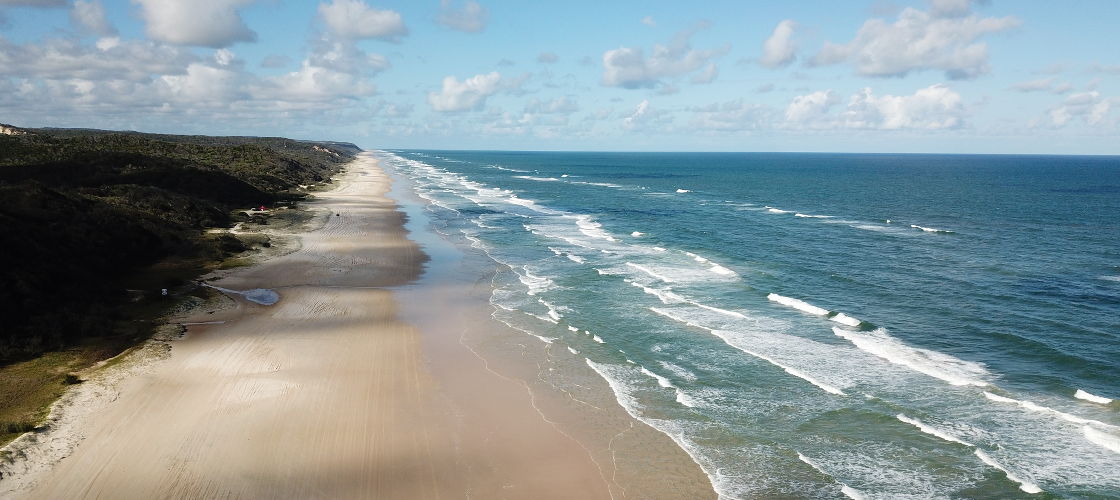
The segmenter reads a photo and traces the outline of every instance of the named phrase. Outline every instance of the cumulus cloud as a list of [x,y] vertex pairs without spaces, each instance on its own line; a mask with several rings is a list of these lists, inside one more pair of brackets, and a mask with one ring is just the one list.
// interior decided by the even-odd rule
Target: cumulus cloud
[[177,0],[132,0],[141,6],[141,14],[146,24],[146,35],[153,40],[182,45],[190,45],[217,48],[226,47],[237,42],[256,41],[256,34],[246,26],[238,12],[239,8],[250,4],[254,0],[200,0],[188,2]]
[[199,59],[188,50],[145,41],[122,41],[113,37],[100,39],[95,46],[84,45],[72,39],[50,39],[34,44],[13,44],[0,36],[0,64],[6,76],[15,77],[54,79],[121,80],[141,81],[148,80],[154,74],[182,74],[188,64]]
[[554,63],[558,61],[558,57],[555,53],[549,52],[543,52],[537,56],[537,61],[546,64],[550,64]]
[[489,11],[473,0],[468,0],[461,8],[454,5],[453,0],[441,0],[441,7],[437,22],[452,29],[472,33],[477,33],[484,30],[489,16]]
[[369,54],[359,48],[353,43],[349,41],[336,41],[325,37],[313,41],[307,60],[309,65],[342,73],[371,76],[390,67],[390,63],[385,57],[378,54]]
[[865,88],[850,97],[843,109],[838,112],[831,111],[841,103],[839,95],[831,90],[819,91],[795,97],[787,107],[785,113],[785,125],[792,128],[830,129],[871,129],[884,130],[917,129],[932,130],[960,128],[964,123],[966,113],[961,96],[945,85],[939,84],[917,90],[914,94],[898,96],[890,95],[876,96],[870,88]]
[[656,21],[651,17],[653,16],[645,16],[639,21],[643,24],[647,26],[654,27],[657,25]]
[[711,60],[726,53],[730,47],[725,47],[709,50],[696,50],[691,48],[690,39],[698,31],[708,26],[702,23],[694,27],[678,33],[668,45],[655,45],[649,58],[645,57],[643,49],[623,47],[606,51],[602,57],[604,72],[602,81],[603,85],[633,89],[656,87],[663,78],[689,74],[709,64]]
[[776,68],[788,65],[795,59],[795,52],[796,48],[792,40],[796,25],[792,20],[783,20],[776,26],[771,35],[764,43],[762,55],[758,61],[760,65],[769,68]]
[[409,33],[400,14],[391,10],[381,10],[371,7],[361,0],[333,0],[329,3],[320,3],[318,10],[319,14],[326,25],[330,33],[340,38],[347,39],[378,39],[386,41],[396,42]]
[[480,109],[485,104],[486,98],[498,91],[502,76],[497,72],[476,75],[461,82],[453,76],[448,76],[443,79],[441,92],[429,92],[428,101],[433,110],[443,112],[467,111]]
[[75,0],[73,7],[70,13],[71,21],[74,25],[83,31],[102,36],[111,36],[117,33],[116,29],[109,23],[106,17],[104,8],[100,2],[96,0]]
[[851,62],[860,75],[878,77],[902,77],[913,71],[940,70],[950,79],[971,79],[987,73],[989,69],[987,44],[976,41],[983,36],[1008,30],[1019,25],[1020,21],[1015,17],[983,18],[968,12],[969,1],[939,0],[933,2],[929,13],[910,8],[904,9],[892,25],[881,19],[872,19],[865,22],[852,41],[844,44],[826,43],[810,62],[813,66]]
[[1051,125],[1055,127],[1063,127],[1072,122],[1079,120],[1094,126],[1104,124],[1106,119],[1117,100],[1103,98],[1097,90],[1070,95],[1059,105],[1049,110],[1047,114]]

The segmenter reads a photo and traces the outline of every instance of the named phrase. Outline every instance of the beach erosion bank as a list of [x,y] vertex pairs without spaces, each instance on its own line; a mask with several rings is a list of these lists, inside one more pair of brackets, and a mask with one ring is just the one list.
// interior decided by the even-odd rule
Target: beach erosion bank
[[[149,497],[356,498],[699,498],[715,496],[703,472],[670,438],[627,416],[603,380],[583,364],[569,363],[550,345],[491,320],[490,279],[496,264],[453,247],[427,231],[404,179],[393,179],[365,152],[312,204],[325,213],[322,227],[301,236],[301,249],[252,267],[225,272],[213,283],[229,290],[273,289],[280,297],[274,305],[260,305],[235,295],[236,308],[181,320],[189,325],[186,337],[173,343],[170,356],[120,383],[115,399],[87,416],[77,427],[80,440],[65,459],[24,478],[0,480],[0,495],[24,498]],[[550,382],[552,376],[585,380],[588,391],[575,396]]]

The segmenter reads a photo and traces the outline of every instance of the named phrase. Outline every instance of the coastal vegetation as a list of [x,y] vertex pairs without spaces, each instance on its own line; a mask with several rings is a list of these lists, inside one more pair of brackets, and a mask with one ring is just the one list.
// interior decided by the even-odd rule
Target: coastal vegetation
[[0,137],[0,247],[4,259],[0,271],[0,304],[5,320],[0,337],[0,444],[43,417],[44,403],[55,399],[67,385],[78,382],[73,372],[114,355],[146,338],[173,301],[160,294],[165,287],[174,296],[179,288],[225,259],[255,246],[268,246],[267,239],[239,238],[230,234],[210,234],[207,230],[255,220],[264,224],[263,217],[250,215],[249,207],[292,206],[325,181],[359,150],[346,143],[299,141],[281,138],[179,136],[78,129],[24,129],[4,125]]

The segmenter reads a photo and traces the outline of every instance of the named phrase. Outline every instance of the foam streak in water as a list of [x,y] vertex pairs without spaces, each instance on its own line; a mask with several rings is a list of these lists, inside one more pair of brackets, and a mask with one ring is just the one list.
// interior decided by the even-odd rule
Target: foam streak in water
[[924,433],[929,434],[944,440],[961,444],[970,447],[974,446],[972,444],[962,440],[943,430],[935,428],[916,419],[910,418],[903,414],[899,414],[895,416],[900,421],[915,426]]
[[966,385],[985,386],[990,384],[980,379],[988,374],[981,364],[962,360],[946,354],[930,350],[911,347],[890,336],[882,329],[864,333],[833,327],[835,335],[847,339],[859,348],[895,364],[905,366],[913,370],[945,381],[958,386]]
[[1008,479],[1019,484],[1021,490],[1027,493],[1034,494],[1040,493],[1043,491],[1036,485],[1019,477],[997,462],[981,450],[977,449],[975,455],[988,465],[1001,471],[1006,475]]
[[1120,437],[1095,429],[1090,426],[1086,425],[1082,429],[1084,435],[1087,440],[1097,445],[1116,453],[1120,454]]
[[798,459],[805,463],[818,472],[828,477],[841,486],[841,492],[852,500],[862,500],[865,498],[862,493],[841,482],[823,470],[819,465],[812,461],[801,453],[797,453]]
[[1109,404],[1113,401],[1112,399],[1094,395],[1085,391],[1078,389],[1075,393],[1076,398],[1096,403],[1105,405]]
[[811,314],[823,316],[829,314],[828,310],[815,306],[801,300],[783,296],[773,293],[771,293],[766,297],[771,301]]

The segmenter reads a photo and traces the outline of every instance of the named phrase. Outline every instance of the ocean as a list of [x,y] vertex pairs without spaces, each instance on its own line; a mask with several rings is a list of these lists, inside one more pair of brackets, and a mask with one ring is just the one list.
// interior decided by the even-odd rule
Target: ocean
[[383,166],[407,181],[425,204],[429,228],[453,244],[494,261],[492,317],[595,371],[629,414],[671,437],[705,471],[719,495],[728,498],[1113,498],[1120,497],[1120,310],[1120,157],[752,153],[587,153],[583,152],[378,151]]

